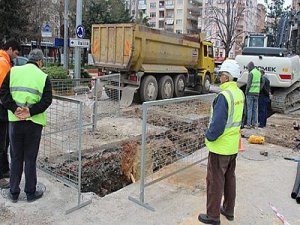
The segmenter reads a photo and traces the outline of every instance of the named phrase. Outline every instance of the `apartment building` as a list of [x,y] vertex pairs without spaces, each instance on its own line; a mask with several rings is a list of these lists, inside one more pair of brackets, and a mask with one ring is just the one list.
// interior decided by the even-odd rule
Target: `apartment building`
[[262,4],[258,4],[257,7],[257,20],[256,31],[261,32],[263,32],[265,28],[266,12],[267,14],[266,7]]
[[202,5],[202,0],[137,0],[126,0],[126,4],[131,13],[132,16],[136,16],[135,11],[143,12],[145,16],[148,16],[150,26],[154,28],[159,29],[165,30],[177,33],[191,34],[195,33],[199,33],[198,24],[198,19],[200,16]]
[[[244,37],[250,32],[259,32],[258,27],[262,26],[256,24],[265,22],[261,20],[258,23],[258,13],[257,0],[236,0],[236,4],[233,10],[241,11],[243,8],[243,13],[239,14],[240,18],[239,22],[236,27],[236,34],[239,34],[237,38],[235,39],[235,43],[232,48],[229,54],[229,58],[235,58],[236,55],[241,53]],[[203,7],[201,11],[203,16],[199,20],[199,28],[207,33],[207,39],[213,42],[215,51],[215,57],[221,58],[225,58],[225,50],[219,37],[219,27],[214,23],[210,17],[211,13],[212,13],[211,8],[213,7],[217,8],[222,13],[226,14],[227,10],[226,0],[204,0]]]

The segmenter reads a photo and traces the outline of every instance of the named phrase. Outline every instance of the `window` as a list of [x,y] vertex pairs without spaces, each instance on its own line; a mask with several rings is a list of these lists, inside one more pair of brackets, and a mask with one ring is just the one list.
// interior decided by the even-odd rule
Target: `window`
[[164,21],[159,21],[159,28],[164,28]]
[[156,17],[156,13],[154,12],[150,12],[150,18]]
[[208,46],[208,56],[212,58],[213,58],[213,47],[212,46]]
[[177,0],[177,4],[183,4],[183,0]]
[[183,11],[183,9],[177,9],[177,13],[178,15],[182,15]]
[[182,25],[182,19],[176,19],[176,24],[178,25]]
[[150,8],[156,8],[156,3],[150,3]]
[[182,32],[182,30],[180,29],[178,30],[176,30],[177,35],[178,34],[181,34]]
[[204,57],[207,57],[208,56],[207,47],[208,46],[204,45]]

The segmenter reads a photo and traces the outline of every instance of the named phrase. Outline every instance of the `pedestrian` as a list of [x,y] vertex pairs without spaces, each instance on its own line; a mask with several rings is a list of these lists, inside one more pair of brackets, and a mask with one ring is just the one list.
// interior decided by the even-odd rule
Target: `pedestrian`
[[[0,101],[0,188],[9,188],[9,182],[4,178],[9,178],[9,171],[8,150],[9,143],[8,132],[8,123],[7,110],[3,106]],[[9,39],[4,45],[2,50],[0,50],[0,88],[6,75],[12,67],[12,60],[18,56],[21,48],[19,42],[14,39]]]
[[45,110],[49,107],[52,102],[52,89],[50,80],[44,72],[40,69],[43,65],[43,52],[39,49],[33,49],[29,54],[28,59],[28,63],[22,66],[13,67],[4,80],[0,93],[0,98],[5,108],[8,109],[10,147],[11,160],[10,191],[8,196],[12,202],[17,202],[20,193],[20,189],[19,185],[22,177],[23,169],[23,165],[25,162],[25,192],[27,196],[27,201],[30,202],[42,197],[44,191],[36,190],[37,179],[36,168],[36,163],[41,136],[42,129],[46,124],[46,115]]
[[259,95],[260,91],[261,75],[259,70],[255,68],[255,66],[253,62],[252,61],[248,63],[247,68],[249,72],[249,74],[245,92],[246,97],[246,101],[247,107],[246,105],[247,111],[247,126],[244,127],[247,128],[252,128],[257,127],[258,102]]
[[259,95],[258,108],[258,123],[260,128],[266,127],[267,120],[268,114],[268,107],[270,103],[270,94],[271,96],[270,82],[266,75],[265,76],[265,72],[262,68],[260,71],[262,77],[261,82],[261,90]]
[[[220,213],[224,215],[228,220],[234,220],[234,211],[236,192],[236,181],[235,174],[236,160],[240,136],[240,130],[245,98],[244,94],[238,87],[236,81],[240,74],[240,68],[237,62],[234,60],[226,59],[223,63],[220,69],[220,77],[221,83],[220,87],[222,90],[214,100],[212,105],[211,116],[208,129],[205,135],[206,137],[205,142],[209,152],[208,156],[207,173],[206,182],[207,180],[207,213],[198,215],[198,220],[203,223],[216,225],[220,224]],[[222,196],[224,193],[224,200],[222,206],[221,204]]]

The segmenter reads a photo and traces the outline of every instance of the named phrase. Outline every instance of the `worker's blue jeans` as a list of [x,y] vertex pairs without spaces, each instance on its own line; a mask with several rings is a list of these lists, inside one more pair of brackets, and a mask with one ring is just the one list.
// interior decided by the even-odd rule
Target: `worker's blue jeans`
[[36,189],[37,180],[36,167],[36,163],[39,147],[41,136],[42,129],[42,125],[37,124],[31,121],[20,121],[16,122],[9,122],[9,131],[11,160],[10,187],[10,191],[12,195],[17,197],[19,195],[20,191],[19,185],[22,177],[23,167],[25,161],[25,190],[24,190],[27,195],[31,195],[35,193]]
[[247,95],[246,97],[247,105],[247,125],[250,126],[257,126],[257,116],[258,100],[258,96]]
[[258,119],[259,127],[265,127],[267,122],[268,109],[269,101],[270,103],[270,98],[268,96],[264,96],[264,95],[259,97],[258,108]]

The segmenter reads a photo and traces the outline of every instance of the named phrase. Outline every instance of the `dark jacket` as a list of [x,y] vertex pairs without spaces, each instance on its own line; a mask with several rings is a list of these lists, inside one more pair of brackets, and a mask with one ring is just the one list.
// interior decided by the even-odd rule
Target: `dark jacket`
[[262,84],[261,87],[260,96],[262,96],[269,97],[270,95],[270,90],[271,92],[270,86],[270,82],[268,78],[264,75],[263,77],[262,75],[261,84]]
[[[45,82],[45,86],[42,95],[40,102],[37,103],[33,105],[32,106],[29,110],[31,116],[44,112],[50,105],[52,102],[52,88],[51,83],[49,78],[47,77]],[[18,106],[14,100],[13,99],[10,90],[10,71],[5,78],[3,82],[2,86],[0,90],[0,98],[4,107],[10,110],[14,113],[16,110]],[[34,62],[33,64],[37,66]],[[28,62],[31,63],[33,62]]]

